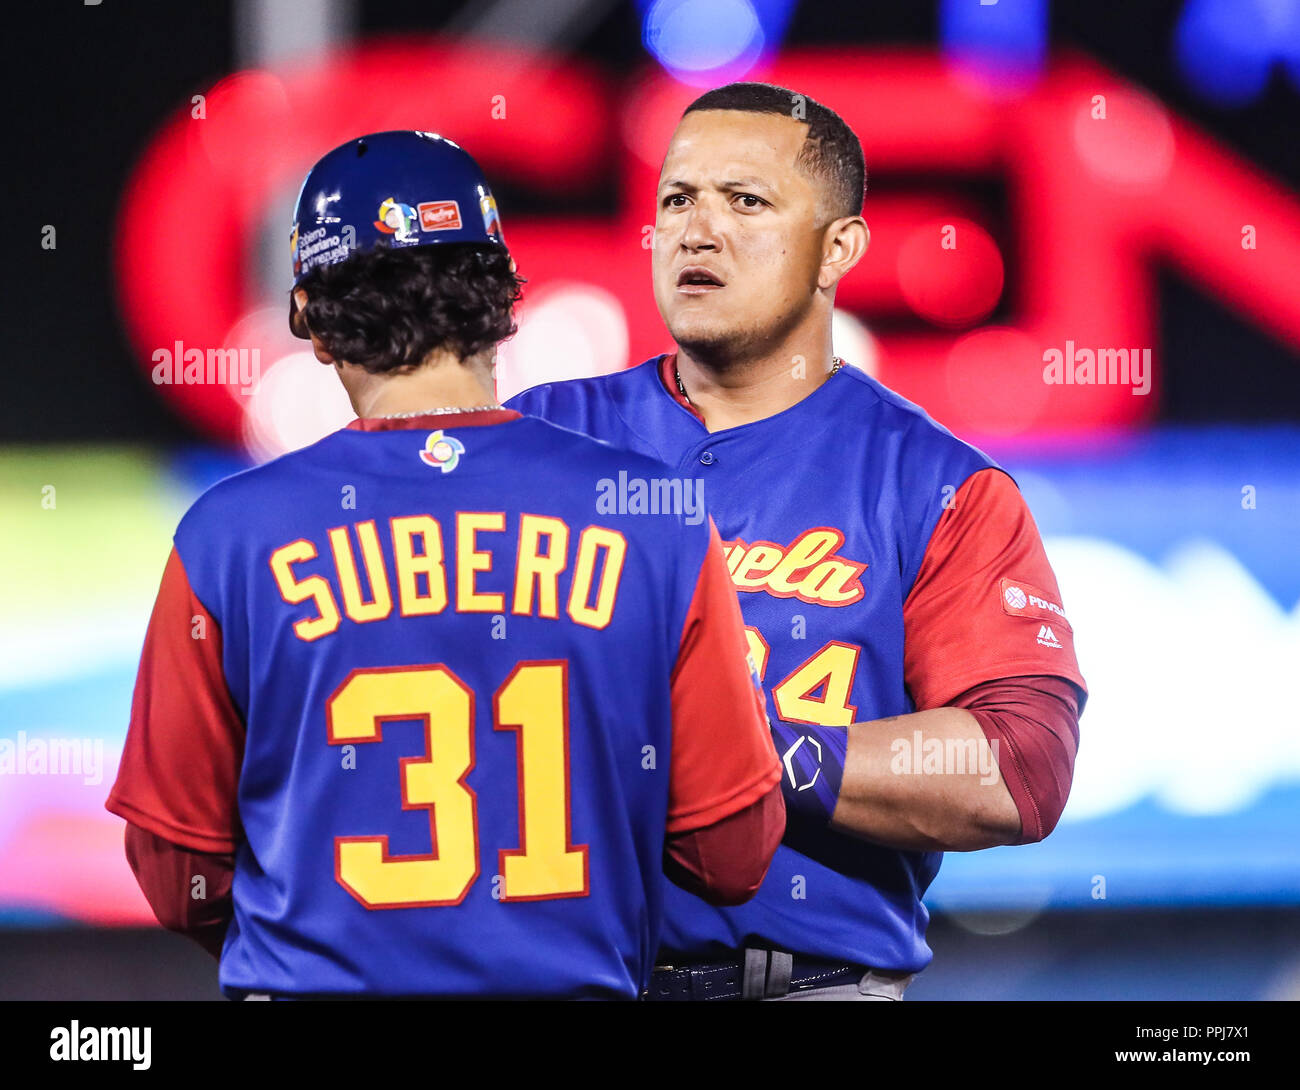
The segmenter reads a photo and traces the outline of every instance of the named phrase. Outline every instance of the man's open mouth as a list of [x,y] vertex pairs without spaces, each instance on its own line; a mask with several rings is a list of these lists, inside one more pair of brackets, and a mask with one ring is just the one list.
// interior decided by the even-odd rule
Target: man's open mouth
[[684,268],[679,272],[677,280],[677,287],[680,292],[687,294],[699,294],[718,289],[726,285],[717,274],[702,266],[689,266]]

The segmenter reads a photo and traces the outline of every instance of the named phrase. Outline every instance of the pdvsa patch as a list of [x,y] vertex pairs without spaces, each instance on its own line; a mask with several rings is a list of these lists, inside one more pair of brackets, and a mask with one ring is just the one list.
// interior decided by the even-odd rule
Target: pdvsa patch
[[1040,588],[1024,581],[1011,578],[1003,578],[1000,582],[1000,592],[1003,611],[1009,615],[1049,620],[1067,630],[1071,628],[1061,605]]
[[420,227],[422,231],[431,232],[446,230],[460,230],[463,225],[458,202],[454,200],[423,202],[418,205]]
[[445,436],[441,429],[429,434],[423,448],[419,452],[419,456],[426,465],[439,469],[445,474],[455,469],[465,451],[464,445],[455,437]]

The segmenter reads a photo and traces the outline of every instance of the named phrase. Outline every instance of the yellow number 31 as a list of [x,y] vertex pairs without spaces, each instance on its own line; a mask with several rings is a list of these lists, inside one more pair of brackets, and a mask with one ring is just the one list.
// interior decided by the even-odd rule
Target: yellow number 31
[[[331,696],[326,705],[328,740],[333,746],[381,741],[385,721],[423,719],[426,752],[399,761],[403,810],[427,809],[433,850],[423,855],[389,855],[387,835],[335,837],[335,879],[367,909],[459,905],[480,873],[476,795],[465,781],[474,766],[474,693],[445,665],[355,669]],[[514,901],[586,896],[589,892],[588,847],[571,845],[566,661],[520,662],[493,695],[493,729],[518,731],[519,848],[499,851],[500,899]]]

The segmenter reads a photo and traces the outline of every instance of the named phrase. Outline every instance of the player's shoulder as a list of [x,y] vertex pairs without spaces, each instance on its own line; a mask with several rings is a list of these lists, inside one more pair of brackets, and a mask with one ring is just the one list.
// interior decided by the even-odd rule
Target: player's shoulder
[[545,456],[551,460],[547,471],[556,471],[567,465],[580,473],[594,468],[614,472],[625,471],[630,475],[653,476],[679,475],[669,465],[653,457],[612,443],[579,430],[567,423],[558,423],[553,419],[526,414],[515,422],[516,433],[525,444],[530,456]]
[[658,366],[663,357],[657,355],[636,366],[601,375],[576,378],[538,384],[519,393],[507,401],[506,406],[529,415],[545,416],[549,419],[560,419],[597,406],[615,409],[638,400],[658,381]]
[[206,536],[247,528],[261,512],[275,509],[323,465],[323,454],[339,444],[341,436],[349,434],[347,429],[340,429],[305,447],[294,450],[226,477],[207,487],[193,502],[182,519],[179,532],[201,532]]
[[539,384],[522,391],[510,399],[508,406],[516,408],[518,404],[557,398],[590,398],[616,401],[658,379],[657,369],[663,358],[660,354],[634,366],[599,375],[574,378]]
[[972,472],[985,468],[999,468],[994,459],[974,444],[960,438],[932,417],[924,408],[891,389],[859,367],[845,367],[838,373],[846,379],[845,394],[840,403],[850,414],[865,413],[874,425],[863,434],[871,441],[884,442],[894,447],[900,460],[928,462],[965,466]]

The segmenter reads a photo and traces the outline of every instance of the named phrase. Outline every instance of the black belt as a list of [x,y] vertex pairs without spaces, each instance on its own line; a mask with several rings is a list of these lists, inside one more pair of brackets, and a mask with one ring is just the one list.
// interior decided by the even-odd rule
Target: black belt
[[728,1000],[774,998],[795,992],[859,982],[870,969],[865,966],[828,961],[775,951],[748,948],[741,957],[724,961],[662,966],[655,969],[645,999],[651,1001]]

